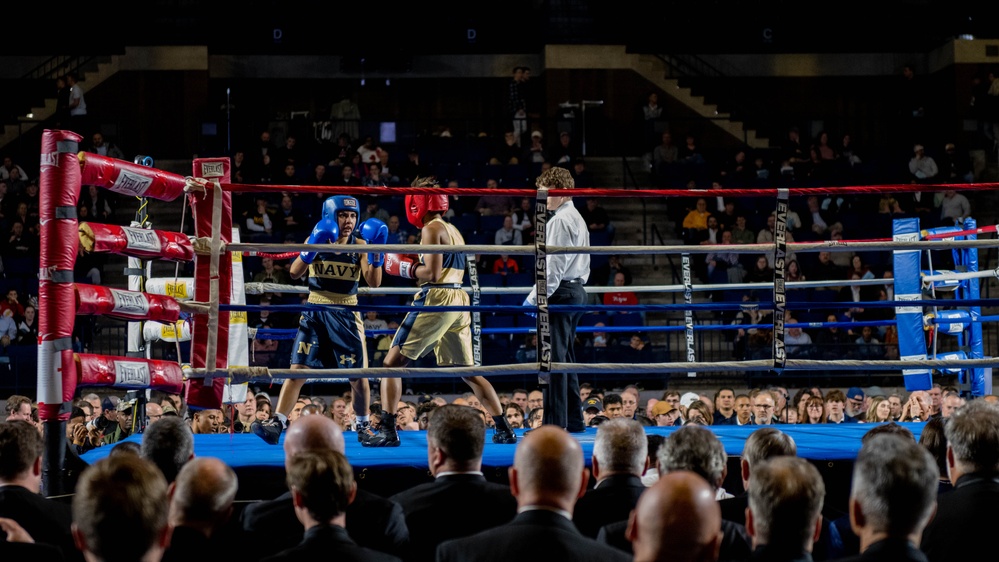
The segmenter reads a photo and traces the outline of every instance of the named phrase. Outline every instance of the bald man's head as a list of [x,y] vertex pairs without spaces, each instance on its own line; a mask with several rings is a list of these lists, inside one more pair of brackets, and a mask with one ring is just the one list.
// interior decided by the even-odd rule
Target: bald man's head
[[226,521],[230,515],[238,487],[237,477],[232,468],[218,458],[208,457],[197,457],[185,464],[178,474],[171,494],[170,513],[170,523],[176,526],[185,525],[201,528],[207,532]]
[[720,508],[715,498],[714,490],[703,477],[693,472],[681,470],[664,475],[641,495],[640,499],[628,522],[627,535],[632,544],[636,561],[644,562],[673,560],[714,561],[718,559],[722,537]]
[[318,450],[332,450],[345,454],[345,444],[342,431],[332,419],[319,415],[311,415],[302,417],[289,427],[285,436],[284,447],[286,462],[295,454],[305,451]]
[[513,491],[521,505],[535,504],[548,505],[560,505],[568,502],[570,510],[576,499],[585,487],[584,463],[581,445],[563,429],[553,426],[545,425],[533,431],[518,444],[511,473],[516,473],[516,486]]

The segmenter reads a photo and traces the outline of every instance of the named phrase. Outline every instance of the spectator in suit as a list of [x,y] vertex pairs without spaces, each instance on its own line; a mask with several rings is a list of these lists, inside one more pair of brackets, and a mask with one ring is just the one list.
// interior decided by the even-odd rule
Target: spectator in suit
[[[410,543],[406,555],[407,561],[433,561],[437,544],[446,540],[468,536],[509,522],[517,513],[517,504],[508,487],[487,481],[481,472],[482,456],[485,439],[485,427],[480,412],[468,406],[449,404],[431,411],[427,433],[429,469],[435,480],[403,491],[389,498],[402,506],[410,534]],[[470,517],[464,508],[468,505],[476,505],[477,516]]]
[[446,541],[438,547],[436,561],[469,560],[507,562],[514,560],[521,562],[563,560],[611,562],[629,560],[625,553],[583,536],[571,522],[575,501],[586,491],[588,475],[583,462],[582,449],[578,441],[562,428],[548,424],[535,429],[517,445],[513,466],[509,469],[510,488],[517,501],[519,513],[512,522],[468,537]]
[[160,561],[170,539],[170,527],[168,520],[167,482],[154,464],[134,454],[115,454],[96,462],[82,473],[72,505],[73,520],[72,531],[77,546],[89,562],[129,560]]
[[849,524],[859,538],[860,554],[840,559],[852,561],[871,561],[884,560],[922,562],[927,558],[917,547],[923,530],[935,511],[937,500],[937,480],[939,473],[932,455],[910,436],[887,433],[866,438],[855,462],[849,504]]
[[748,507],[746,514],[746,528],[752,538],[753,559],[779,561],[810,560],[814,543],[818,540],[822,527],[822,511],[826,491],[824,482],[816,467],[807,460],[794,456],[778,456],[757,465],[750,475]]
[[[358,488],[355,499],[347,508],[347,534],[359,545],[395,555],[401,553],[409,539],[403,511],[399,504]],[[266,556],[292,547],[301,541],[303,529],[296,517],[296,508],[290,491],[273,500],[255,503],[247,506],[240,515],[243,531],[267,536],[271,539],[254,545],[258,556]],[[291,458],[298,452],[331,450],[342,453],[346,450],[342,431],[332,419],[321,415],[308,415],[302,417],[289,426],[283,441],[287,471]]]
[[789,435],[772,426],[767,426],[755,430],[746,439],[740,459],[740,470],[742,483],[745,493],[718,501],[722,511],[722,518],[745,525],[745,511],[748,506],[748,492],[750,484],[750,476],[754,467],[760,463],[776,456],[797,456],[797,448],[794,439]]
[[235,472],[221,460],[211,457],[194,458],[184,465],[170,491],[169,521],[172,527],[170,544],[163,556],[163,562],[186,562],[200,558],[232,555],[232,548],[239,546],[238,540],[227,540],[221,532],[231,517],[238,484]]
[[720,512],[711,487],[700,475],[687,471],[678,471],[664,476],[644,494],[631,514],[628,522],[627,537],[633,546],[635,562],[674,562],[679,560],[694,562],[712,562],[718,560],[723,537]]
[[956,410],[946,423],[944,431],[947,439],[947,469],[955,490],[938,496],[938,507],[935,516],[923,532],[920,548],[931,562],[974,557],[991,545],[991,535],[999,519],[995,506],[999,498],[999,437],[999,406],[981,399],[975,399]]
[[648,445],[643,426],[632,418],[616,418],[598,425],[591,462],[591,473],[597,484],[577,500],[573,514],[573,521],[580,532],[594,539],[603,525],[627,519],[645,488],[640,480],[648,465],[647,449]]
[[[12,519],[36,542],[53,546],[59,549],[66,560],[83,561],[82,557],[75,547],[71,533],[72,515],[68,504],[47,498],[40,494],[42,471],[43,442],[38,430],[31,424],[30,419],[10,418],[0,424],[0,517]],[[17,410],[21,410],[25,402],[18,400]],[[8,398],[8,404],[17,396]],[[27,407],[30,413],[30,399]]]
[[[730,497],[721,486],[725,479],[727,459],[722,443],[712,431],[700,425],[686,425],[669,434],[659,449],[658,454],[660,480],[671,474],[678,472],[693,472],[705,479],[712,490],[712,498]],[[743,525],[730,521],[723,520],[721,524],[722,537],[719,560],[747,560],[750,554],[750,539]],[[627,521],[620,521],[603,526],[598,534],[598,541],[615,547],[626,552],[631,552],[633,545],[626,539]]]
[[[292,454],[286,462],[287,472],[286,480],[291,493],[295,515],[305,530],[303,538],[299,544],[262,559],[271,562],[324,558],[347,561],[368,561],[383,562],[400,561],[397,557],[357,545],[349,536],[345,528],[348,506],[354,499],[357,491],[352,468],[344,455],[336,450],[325,449],[306,449]],[[302,419],[317,418],[322,416],[308,416]]]
[[194,457],[194,444],[193,435],[189,423],[179,416],[167,416],[147,428],[142,438],[140,455],[154,463],[162,472],[168,483],[173,482],[184,465]]

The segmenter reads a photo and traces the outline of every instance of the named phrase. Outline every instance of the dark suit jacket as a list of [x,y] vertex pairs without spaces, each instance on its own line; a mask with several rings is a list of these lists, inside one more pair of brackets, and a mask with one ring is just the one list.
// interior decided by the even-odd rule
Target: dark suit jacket
[[928,562],[925,554],[909,542],[903,539],[884,539],[870,545],[863,553],[855,556],[838,559],[842,562]]
[[[358,488],[354,502],[348,508],[346,514],[346,527],[348,535],[359,545],[398,556],[404,552],[409,540],[404,514],[399,504]],[[249,533],[257,533],[268,538],[264,541],[255,541],[258,556],[268,556],[297,545],[303,539],[303,528],[295,514],[291,494],[287,492],[276,499],[248,505],[241,514],[242,529]]]
[[627,520],[631,511],[646,488],[641,481],[640,477],[626,474],[620,474],[611,476],[597,483],[593,489],[589,490],[581,497],[577,501],[573,511],[573,522],[583,535],[595,539],[601,527],[609,523],[622,520]]
[[[410,545],[403,558],[412,561],[433,561],[438,544],[446,540],[468,536],[510,522],[517,514],[517,503],[508,486],[490,482],[481,474],[454,474],[437,477],[435,481],[419,485],[394,495],[390,499],[400,504],[406,516],[406,524],[410,534]],[[469,506],[474,506],[474,513],[469,511]]]
[[999,474],[989,473],[962,475],[955,483],[955,490],[938,495],[937,513],[923,532],[921,548],[931,562],[949,560],[974,559],[991,547],[991,539],[999,521],[999,511],[996,507],[999,503]]
[[[751,539],[743,525],[723,519],[722,524],[723,538],[719,554],[719,562],[734,561],[743,561],[749,558],[751,551]],[[633,554],[631,542],[626,538],[626,532],[628,519],[604,525],[600,530],[597,538],[598,542],[609,545],[628,554]]]
[[11,543],[4,540],[0,540],[0,560],[39,562],[62,562],[66,560],[61,550],[54,546],[43,543]]
[[724,520],[728,520],[745,526],[745,511],[748,506],[748,495],[744,493],[733,497],[723,499],[718,502],[721,509],[721,515]]
[[269,562],[316,560],[334,560],[348,562],[402,562],[397,557],[360,546],[350,539],[347,532],[343,527],[328,525],[318,525],[305,532],[302,541],[296,546],[282,551],[275,555],[261,560]]
[[55,546],[61,550],[67,561],[83,561],[82,552],[77,550],[73,541],[70,529],[72,521],[71,505],[46,498],[23,487],[10,485],[0,487],[0,516],[15,520],[29,533],[36,543],[43,543]]
[[209,538],[200,532],[190,527],[178,526],[173,529],[170,543],[162,558],[162,562],[191,562],[198,559],[211,560],[227,559],[233,557],[235,548],[239,547],[239,543],[230,545],[228,541],[216,536]]
[[474,560],[478,562],[551,562],[555,561],[602,562],[630,561],[631,557],[623,552],[583,536],[570,520],[557,513],[546,510],[532,510],[518,514],[511,523],[468,537],[446,541],[438,547],[436,562],[465,561]]

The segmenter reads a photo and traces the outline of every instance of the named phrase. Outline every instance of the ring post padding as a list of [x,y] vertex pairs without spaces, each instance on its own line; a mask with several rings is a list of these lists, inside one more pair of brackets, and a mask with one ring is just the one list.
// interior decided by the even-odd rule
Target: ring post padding
[[[901,360],[913,360],[926,359],[927,355],[926,341],[923,326],[923,308],[918,303],[922,298],[920,276],[921,252],[917,250],[893,250],[894,291],[895,301],[915,301],[915,306],[896,306],[896,323],[898,334],[899,355]],[[932,389],[931,370],[923,368],[903,369],[903,381],[907,391]],[[915,218],[893,219],[893,241],[917,241],[920,236],[919,220]]]
[[481,303],[481,298],[476,259],[474,254],[466,254],[466,263],[471,291],[471,305],[473,309],[471,314],[472,334],[473,364],[477,366],[482,366],[482,335],[481,314],[478,308]]
[[548,302],[546,231],[548,216],[547,203],[548,189],[542,187],[537,190],[535,210],[535,264],[537,300],[538,312],[537,311],[538,356],[539,384],[549,385],[551,372],[551,339]]
[[[982,325],[980,321],[981,315],[981,306],[971,306],[969,311],[972,321],[968,327],[969,338],[967,343],[972,359],[984,359]],[[991,377],[986,377],[984,368],[978,368],[969,369],[971,376],[969,381],[964,376],[969,370],[962,370],[961,382],[970,384],[970,391],[973,396],[983,396],[991,393],[990,382]],[[970,272],[978,272],[979,268],[978,252],[977,248],[967,248],[962,251],[965,259],[965,271]],[[980,286],[978,278],[973,278],[966,281],[969,300],[974,300],[980,299]],[[976,230],[977,222],[972,218],[966,218],[964,222],[964,230]],[[977,234],[968,234],[967,239],[977,239]]]
[[778,191],[774,239],[774,289],[773,338],[773,371],[777,374],[782,374],[787,359],[785,341],[786,278],[787,238],[787,216],[789,208],[789,190],[781,187]]
[[[206,368],[208,356],[214,357],[212,368],[224,370],[227,366],[227,358],[229,334],[229,311],[219,311],[217,326],[214,338],[209,332],[209,315],[195,314],[192,330],[191,363],[194,368]],[[192,216],[197,236],[210,238],[214,237],[221,243],[231,243],[232,222],[231,209],[231,193],[223,190],[218,199],[219,209],[216,215],[214,194],[189,194],[188,199],[192,207]],[[211,302],[213,286],[217,288],[217,304],[231,304],[231,257],[228,252],[219,252],[217,248],[213,256],[195,255],[195,300],[201,302]],[[196,409],[221,408],[225,379],[219,378],[207,382],[203,379],[190,379],[185,387],[187,403]],[[205,178],[222,183],[230,182],[230,160],[226,158],[195,159],[193,166],[193,177]]]
[[[694,328],[693,311],[691,307],[687,307],[684,311],[685,341],[686,343],[686,357],[688,362],[692,363],[696,362],[696,355],[694,347]],[[691,260],[689,253],[683,253],[681,261],[682,265],[682,278],[684,291],[684,303],[688,305],[692,304],[692,283]],[[688,371],[688,377],[696,377],[696,371]]]

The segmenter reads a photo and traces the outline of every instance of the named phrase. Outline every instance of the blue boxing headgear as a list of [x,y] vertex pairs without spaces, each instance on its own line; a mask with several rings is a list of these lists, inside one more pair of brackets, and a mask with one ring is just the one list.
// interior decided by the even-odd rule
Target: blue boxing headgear
[[359,207],[359,201],[354,196],[331,196],[324,202],[323,207],[322,218],[327,218],[336,221],[338,212],[343,210],[355,212],[359,221],[361,213]]

